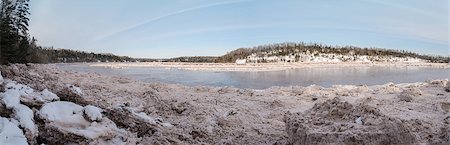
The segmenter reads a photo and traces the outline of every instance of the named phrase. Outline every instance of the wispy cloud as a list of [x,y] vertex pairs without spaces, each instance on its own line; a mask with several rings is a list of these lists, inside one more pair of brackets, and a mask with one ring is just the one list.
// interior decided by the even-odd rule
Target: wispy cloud
[[[396,25],[390,27],[386,26],[382,26],[382,29],[387,30],[385,33],[391,33],[395,31],[398,33],[402,34],[406,37],[414,38],[416,40],[420,40],[426,42],[444,45],[450,46],[449,36],[448,33],[450,26],[442,27],[440,23],[409,23],[401,27]],[[444,21],[444,20],[448,22],[449,19],[448,14],[442,13],[437,13],[426,9],[422,9],[417,5],[413,6],[409,6],[404,4],[395,3],[387,0],[363,0],[366,2],[372,3],[394,8],[412,13],[412,14],[425,16],[431,18],[438,19],[438,21]],[[447,31],[442,31],[443,29],[447,29]],[[419,18],[423,18],[424,17],[416,16]],[[397,22],[399,25],[403,23]]]
[[208,8],[213,7],[224,5],[239,3],[243,2],[252,1],[250,0],[228,0],[230,1],[225,1],[214,3],[207,4],[189,8],[176,11],[172,12],[166,14],[151,18],[141,22],[124,27],[112,32],[102,35],[99,36],[93,39],[96,41],[102,40],[106,38],[132,29],[149,23],[153,22],[172,16],[182,14],[187,12],[196,11],[196,10]]
[[364,1],[372,3],[380,4],[383,5],[400,9],[405,10],[411,12],[415,12],[413,13],[419,14],[430,17],[442,19],[447,19],[447,17],[448,15],[437,14],[432,12],[423,10],[415,7],[408,6],[404,4],[400,4],[391,2],[390,1],[382,0],[362,0]]
[[143,39],[147,41],[155,41],[163,39],[172,38],[181,36],[192,35],[203,33],[208,33],[226,31],[230,31],[244,29],[254,29],[265,28],[280,25],[284,24],[280,22],[272,22],[274,23],[254,24],[249,24],[233,25],[221,26],[192,29],[181,31],[171,32],[160,34],[156,36],[144,37]]

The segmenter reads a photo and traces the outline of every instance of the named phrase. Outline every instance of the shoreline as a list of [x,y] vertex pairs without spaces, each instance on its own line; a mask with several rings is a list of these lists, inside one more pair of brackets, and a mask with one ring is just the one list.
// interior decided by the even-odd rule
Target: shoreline
[[[23,65],[1,66],[2,75],[8,80],[13,80],[28,86],[38,92],[46,89],[58,95],[62,101],[68,101],[84,106],[96,106],[102,110],[103,120],[117,127],[118,131],[91,138],[73,136],[72,128],[67,128],[72,122],[65,122],[58,128],[48,128],[48,124],[42,124],[36,120],[39,132],[38,138],[48,140],[44,143],[62,143],[81,142],[99,144],[105,143],[150,144],[280,144],[297,143],[303,137],[311,137],[309,141],[321,143],[354,137],[359,138],[346,144],[356,144],[370,140],[375,142],[417,144],[448,144],[450,133],[450,93],[444,90],[449,87],[448,78],[423,82],[399,84],[390,83],[372,86],[336,85],[331,87],[307,86],[274,87],[260,90],[250,89],[241,89],[230,87],[215,87],[203,86],[193,87],[175,84],[155,83],[149,83],[120,77],[60,70],[54,65],[29,64]],[[26,105],[40,112],[50,113],[35,105]],[[56,133],[48,135],[48,129]],[[329,138],[335,135],[339,138]],[[55,134],[62,134],[52,138]]]
[[367,67],[371,66],[388,67],[422,67],[445,68],[450,68],[450,65],[446,63],[358,63],[354,62],[332,63],[249,63],[241,65],[233,63],[196,63],[174,62],[136,62],[124,63],[118,62],[120,63],[86,63],[90,66],[97,67],[101,67],[114,68],[119,69],[129,67],[156,67],[170,69],[178,69],[194,71],[278,71],[294,69],[310,68],[331,67]]

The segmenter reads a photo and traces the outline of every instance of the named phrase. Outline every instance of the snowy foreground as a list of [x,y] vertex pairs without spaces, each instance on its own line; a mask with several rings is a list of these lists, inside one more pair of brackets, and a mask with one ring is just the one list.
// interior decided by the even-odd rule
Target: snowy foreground
[[43,144],[189,144],[393,144],[450,144],[450,88],[448,78],[408,84],[387,84],[375,86],[346,86],[338,85],[328,88],[317,86],[308,86],[274,87],[263,90],[239,89],[227,87],[191,87],[172,84],[148,83],[112,76],[103,76],[93,73],[83,73],[62,71],[51,65],[14,65],[10,66],[1,66],[0,89],[0,145]]

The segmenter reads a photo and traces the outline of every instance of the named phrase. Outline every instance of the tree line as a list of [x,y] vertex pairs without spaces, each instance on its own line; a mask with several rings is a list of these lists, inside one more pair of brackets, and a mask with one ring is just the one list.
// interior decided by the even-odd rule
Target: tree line
[[57,49],[46,47],[48,48],[41,48],[37,49],[38,51],[36,52],[37,56],[33,58],[39,59],[38,62],[41,63],[64,63],[85,62],[124,62],[135,61],[135,60],[129,57],[125,56],[119,56],[111,54],[101,54],[90,52],[78,51],[67,49]]
[[214,62],[225,63],[235,62],[238,59],[243,59],[252,54],[256,54],[259,55],[263,53],[274,52],[268,56],[283,56],[292,54],[298,52],[304,52],[302,53],[311,52],[315,52],[323,54],[332,54],[351,55],[362,56],[360,55],[375,56],[381,56],[404,57],[410,57],[423,59],[435,63],[449,63],[450,57],[446,56],[442,56],[424,55],[404,50],[400,50],[379,48],[363,48],[352,46],[335,46],[325,45],[317,43],[306,43],[302,42],[298,43],[288,42],[283,43],[279,43],[264,45],[260,45],[255,47],[249,48],[241,48],[237,49],[215,59]]

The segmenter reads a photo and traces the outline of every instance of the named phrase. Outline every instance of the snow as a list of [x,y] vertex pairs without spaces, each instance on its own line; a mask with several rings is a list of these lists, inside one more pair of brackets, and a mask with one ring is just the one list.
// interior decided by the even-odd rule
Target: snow
[[18,120],[21,127],[26,129],[32,132],[32,134],[37,135],[38,132],[37,127],[34,122],[34,114],[32,110],[28,107],[22,104],[18,104],[14,109],[14,118]]
[[7,119],[2,117],[0,117],[0,144],[3,145],[28,145],[27,140],[22,131],[18,126]]
[[[48,127],[58,130],[58,133],[65,134],[74,134],[85,138],[91,140],[99,139],[106,140],[113,138],[115,136],[118,129],[114,122],[102,116],[100,108],[90,105],[84,107],[74,103],[62,101],[50,102],[55,100],[59,100],[58,96],[47,89],[45,89],[40,92],[36,92],[31,88],[25,85],[9,80],[4,80],[7,82],[5,86],[6,91],[0,94],[0,103],[4,104],[8,109],[12,109],[12,113],[11,118],[4,118],[0,117],[0,145],[17,145],[28,144],[28,140],[32,145],[39,134],[37,126],[34,121],[34,111],[27,106],[21,103],[21,101],[42,101],[43,104],[40,110],[36,113],[40,118],[44,120],[45,124],[44,131]],[[73,86],[68,87],[75,93],[82,94],[81,90],[77,87]],[[119,144],[120,138],[115,140]]]
[[6,108],[10,109],[20,104],[20,95],[18,91],[14,90],[8,90],[5,92],[0,94],[1,97],[2,95],[2,100],[6,107]]
[[43,105],[38,114],[42,117],[51,122],[55,122],[71,124],[88,124],[88,122],[83,118],[82,113],[83,107],[74,103],[70,102],[62,101],[54,101],[56,102],[47,103]]
[[102,110],[100,108],[90,105],[86,105],[88,106],[85,106],[83,111],[91,121],[100,121],[102,117],[102,113],[101,115]]
[[8,95],[18,95],[15,93],[18,93],[19,97],[19,99],[29,100],[32,101],[49,102],[56,100],[59,100],[59,97],[55,94],[51,92],[47,89],[45,89],[39,93],[34,91],[33,89],[25,85],[17,83],[18,82],[12,81],[8,81],[6,85],[6,92],[10,93],[12,93]]
[[234,62],[239,65],[245,64],[247,60],[245,59],[238,59]]
[[144,120],[144,122],[146,122],[150,124],[154,124],[156,125],[158,124],[164,127],[172,127],[173,125],[169,123],[164,123],[163,124],[162,119],[158,118],[154,118],[150,116],[149,116],[144,112],[138,112],[140,113],[135,112],[135,109],[131,108],[126,108],[130,111],[136,116]]
[[26,131],[29,131],[31,136],[37,136],[38,132],[37,126],[34,123],[34,117],[33,112],[29,107],[22,104],[20,104],[20,95],[18,91],[19,90],[8,90],[5,92],[1,94],[3,103],[5,104],[6,108],[11,109],[13,109],[14,118],[17,119],[18,123],[21,127],[26,129]]
[[[91,122],[87,120],[83,117],[83,112],[86,108],[79,105],[71,102],[61,101],[54,101],[56,102],[46,103],[38,112],[39,116],[48,122],[53,126],[64,132],[68,132],[82,136],[86,138],[93,139],[103,136],[114,134],[114,132],[117,128],[115,124],[112,121],[103,119],[101,122]],[[94,117],[98,117],[99,110],[95,111],[96,108],[88,107],[87,111],[88,110],[95,110],[91,112]]]
[[47,101],[55,100],[59,100],[59,97],[55,94],[49,91],[47,90],[49,89],[44,89],[40,94],[41,98],[44,100],[49,100]]
[[260,61],[275,62],[360,62],[364,63],[377,62],[424,62],[426,61],[418,58],[406,57],[382,56],[355,55],[352,53],[343,55],[339,54],[329,53],[331,54],[321,53],[315,51],[311,53],[309,51],[305,52],[299,52],[291,53],[286,55],[274,56],[270,55],[278,53],[276,51],[271,51],[267,53],[258,54],[254,53],[248,56],[247,57],[248,62],[256,62]]
[[363,125],[363,118],[362,117],[358,117],[355,121],[356,124]]
[[83,93],[80,88],[77,87],[73,85],[67,84],[66,85],[67,89],[68,88],[73,92],[80,96],[84,95],[83,94]]
[[33,89],[25,85],[17,83],[18,82],[13,81],[9,81],[6,85],[5,88],[8,90],[15,90],[19,92],[20,96],[27,96],[25,97],[32,95],[33,95],[34,91]]
[[4,80],[1,74],[1,71],[0,73],[0,83],[3,83]]
[[141,112],[139,113],[133,112],[133,114],[145,120],[145,122],[152,124],[156,124],[156,119],[155,119],[152,117],[148,116],[145,112]]

